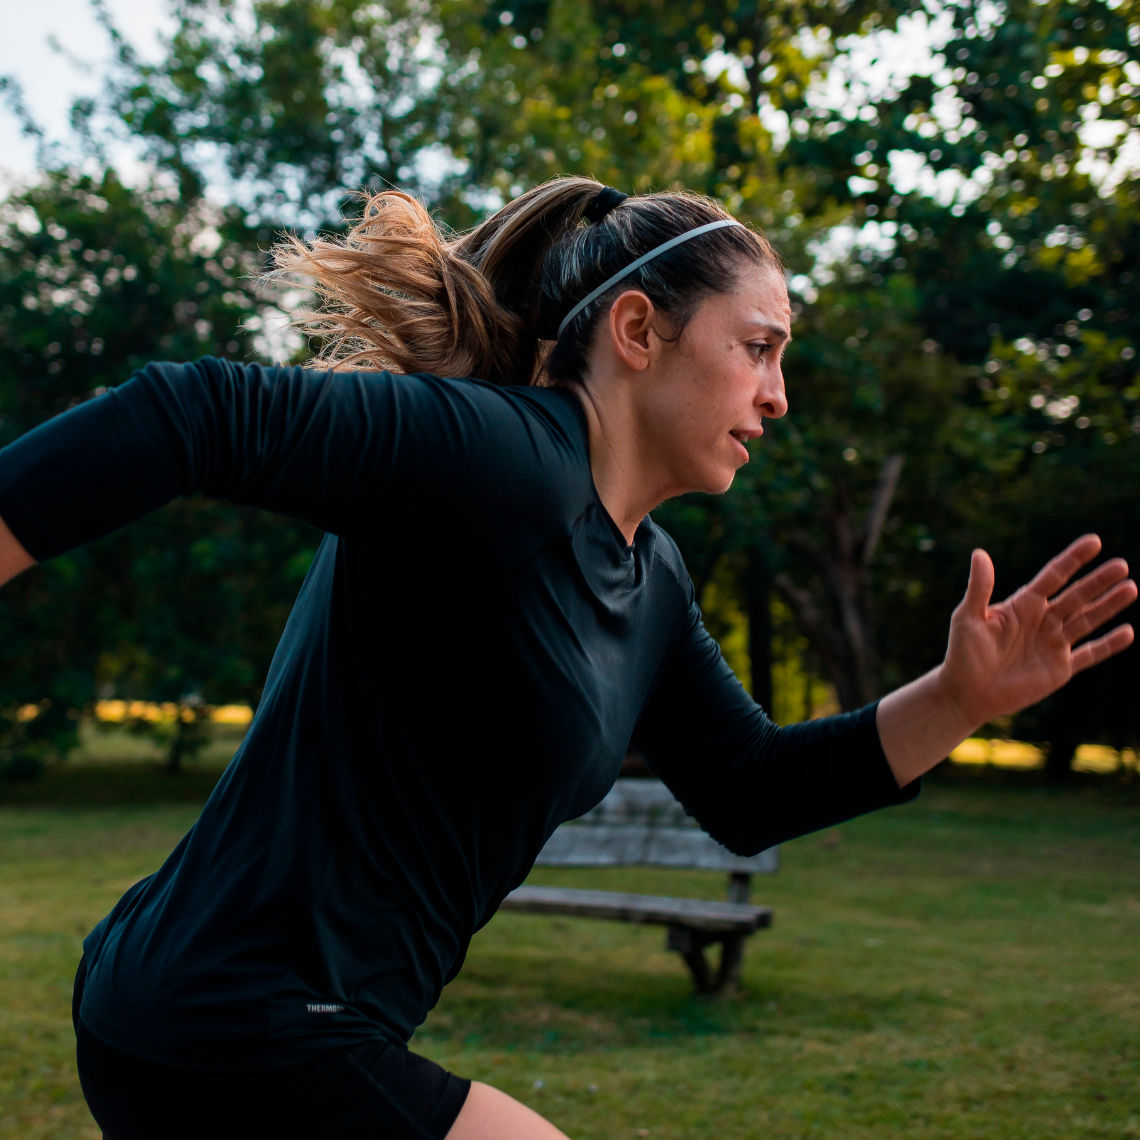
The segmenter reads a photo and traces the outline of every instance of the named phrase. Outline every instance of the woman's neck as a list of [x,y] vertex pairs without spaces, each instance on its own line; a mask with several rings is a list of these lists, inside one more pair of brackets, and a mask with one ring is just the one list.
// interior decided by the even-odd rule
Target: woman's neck
[[591,473],[600,501],[628,544],[632,545],[636,531],[646,515],[668,495],[654,493],[652,481],[640,464],[639,431],[630,409],[619,400],[608,398],[605,386],[577,384],[571,388],[579,400],[587,420]]

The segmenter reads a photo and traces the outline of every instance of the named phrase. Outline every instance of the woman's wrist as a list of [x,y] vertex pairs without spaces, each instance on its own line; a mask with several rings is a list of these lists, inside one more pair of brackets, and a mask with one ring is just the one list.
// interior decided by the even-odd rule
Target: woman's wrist
[[900,786],[910,783],[945,759],[955,747],[980,727],[962,705],[949,682],[943,664],[885,697],[878,704],[876,721],[884,753]]

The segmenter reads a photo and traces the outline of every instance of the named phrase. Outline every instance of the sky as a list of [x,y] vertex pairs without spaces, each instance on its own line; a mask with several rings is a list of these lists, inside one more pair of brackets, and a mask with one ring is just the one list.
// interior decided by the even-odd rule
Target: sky
[[[47,129],[49,137],[60,138],[66,134],[68,109],[75,96],[95,93],[103,66],[110,56],[109,40],[93,16],[90,0],[27,0],[7,6],[0,44],[0,75],[16,77],[24,89],[25,101],[34,118]],[[143,57],[154,56],[167,5],[159,0],[103,0],[118,26]],[[7,184],[15,177],[27,177],[34,171],[34,146],[20,131],[17,120],[4,106],[0,110],[0,178]],[[54,52],[48,44],[53,36],[66,50],[66,56]]]

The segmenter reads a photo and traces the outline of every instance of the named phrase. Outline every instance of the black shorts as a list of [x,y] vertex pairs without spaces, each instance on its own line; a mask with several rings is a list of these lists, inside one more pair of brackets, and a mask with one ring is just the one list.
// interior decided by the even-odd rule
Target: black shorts
[[248,1140],[262,1136],[276,1140],[313,1140],[316,1136],[339,1140],[442,1140],[454,1124],[471,1084],[402,1047],[379,1042],[330,1051],[329,1055],[303,1065],[267,1074],[239,1074],[181,1069],[133,1057],[107,1045],[88,1030],[77,1018],[86,966],[81,961],[76,980],[73,1014],[76,1029],[78,1073],[85,1099],[106,1140],[203,1140]]

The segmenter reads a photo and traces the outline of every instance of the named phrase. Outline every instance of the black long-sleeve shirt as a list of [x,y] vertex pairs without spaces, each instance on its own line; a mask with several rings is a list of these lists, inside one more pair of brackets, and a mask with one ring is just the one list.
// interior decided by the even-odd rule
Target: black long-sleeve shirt
[[629,547],[599,500],[591,475],[586,421],[575,394],[562,389],[497,387],[474,380],[261,367],[207,359],[191,365],[151,364],[123,385],[47,423],[0,452],[0,515],[31,554],[42,560],[125,524],[178,495],[199,492],[307,519],[327,531],[284,631],[250,730],[191,830],[157,872],[132,888],[85,941],[89,972],[81,1016],[91,1032],[124,1051],[177,1065],[271,1067],[318,1049],[371,1037],[406,1042],[462,963],[470,938],[522,879],[554,827],[594,806],[611,787],[631,739],[700,824],[730,848],[747,853],[916,794],[898,788],[880,748],[873,709],[779,729],[742,689],[702,624],[691,583],[672,541],[648,518]]

